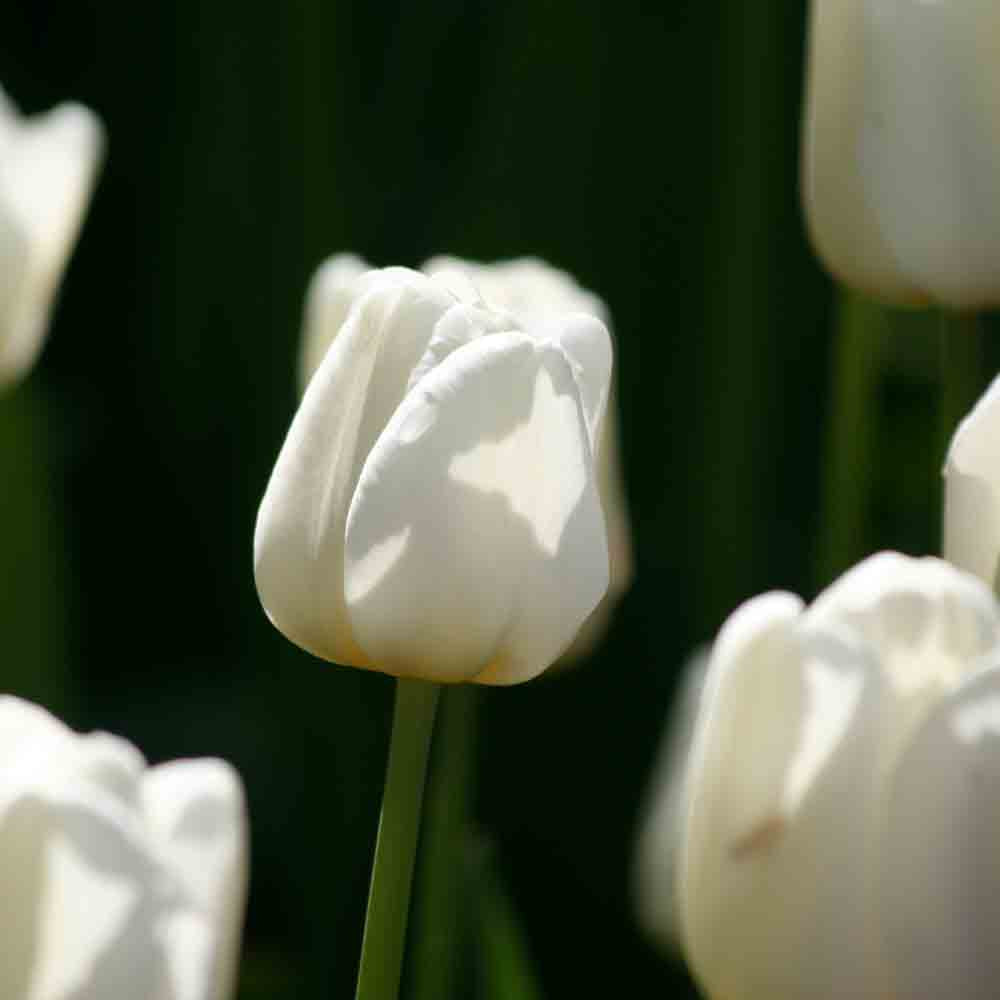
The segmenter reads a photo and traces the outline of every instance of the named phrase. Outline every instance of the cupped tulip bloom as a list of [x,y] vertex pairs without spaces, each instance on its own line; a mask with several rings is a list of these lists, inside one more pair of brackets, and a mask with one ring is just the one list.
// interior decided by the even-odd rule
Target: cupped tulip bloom
[[41,708],[10,696],[0,698],[0,955],[0,995],[9,1000],[226,1000],[233,995],[246,887],[246,819],[241,782],[231,767],[216,759],[178,761],[150,768],[132,744],[104,733],[78,735]]
[[838,279],[885,301],[902,304],[934,303],[962,310],[1000,304],[1000,64],[996,40],[1000,31],[1000,8],[991,0],[813,0],[809,35],[803,159],[803,197],[811,236],[820,256]]
[[87,208],[104,145],[104,130],[93,112],[77,104],[62,104],[47,113],[23,117],[0,89],[0,386],[17,379],[31,366],[41,348],[58,285]]
[[[597,295],[581,287],[570,275],[533,256],[489,263],[480,263],[442,254],[423,263],[421,271],[446,284],[460,299],[473,301],[481,297],[486,304],[511,315],[525,332],[546,340],[552,327],[558,328],[568,313],[589,313],[610,328],[609,310]],[[633,567],[631,536],[619,458],[618,410],[613,382],[595,457],[596,472],[608,543],[610,574],[607,592],[580,630],[563,658],[567,660],[586,655],[606,631],[612,612],[632,581]],[[344,321],[353,303],[362,297],[380,272],[369,270],[365,260],[347,253],[331,256],[316,272],[307,294],[300,358],[300,381],[303,391]]]
[[945,485],[943,547],[944,557],[953,564],[980,577],[996,591],[1000,576],[1000,377],[994,382],[957,429],[950,444],[944,468]]
[[417,679],[508,684],[529,679],[544,670],[569,645],[608,587],[608,552],[592,454],[602,431],[612,365],[611,338],[601,321],[585,313],[566,313],[541,335],[482,301],[470,285],[457,294],[453,282],[402,268],[389,268],[360,276],[364,292],[354,300],[305,391],[262,500],[255,532],[255,577],[262,604],[275,626],[299,646],[326,660]]
[[794,594],[772,593],[752,600],[732,614],[712,648],[684,779],[677,884],[661,891],[676,892],[684,950],[696,978],[712,1000],[943,998],[984,999],[996,997],[1000,959],[994,940],[1000,924],[1000,868],[997,864],[1000,801],[1000,608],[983,582],[940,561],[880,553],[847,573],[807,608]]

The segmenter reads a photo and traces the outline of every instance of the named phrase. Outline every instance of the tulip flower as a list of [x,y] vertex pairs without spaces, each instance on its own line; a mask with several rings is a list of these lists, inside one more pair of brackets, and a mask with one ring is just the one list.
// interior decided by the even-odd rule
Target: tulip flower
[[78,104],[63,104],[46,113],[24,118],[0,89],[0,385],[18,378],[31,366],[41,348],[57,288],[85,212],[104,145],[103,127],[92,112]]
[[940,561],[880,553],[848,572],[807,608],[794,594],[772,593],[745,603],[725,624],[711,653],[684,778],[678,880],[660,891],[677,894],[684,949],[697,981],[713,1000],[836,998],[871,1000],[958,997],[974,1000],[996,997],[1000,958],[994,941],[1000,922],[1000,870],[995,862],[1000,825],[1000,608],[983,582]]
[[241,782],[231,767],[216,759],[178,761],[150,768],[133,745],[102,732],[79,736],[41,708],[11,696],[0,698],[0,950],[0,996],[12,1000],[226,1000],[233,994],[246,885],[246,825]]
[[564,651],[608,588],[608,552],[592,454],[602,433],[612,362],[609,332],[594,315],[567,312],[537,332],[480,299],[472,287],[398,267],[357,277],[359,291],[345,312],[329,348],[307,386],[262,500],[255,531],[255,576],[260,600],[275,626],[299,646],[326,660],[424,680],[508,684],[526,680],[544,670]]
[[[608,309],[599,297],[581,287],[571,276],[536,258],[520,258],[487,265],[448,256],[438,256],[426,261],[421,270],[447,285],[459,299],[474,300],[481,296],[484,302],[514,317],[522,329],[544,340],[552,326],[558,327],[567,313],[588,313],[609,326]],[[618,454],[617,405],[613,386],[595,456],[597,483],[604,514],[609,553],[610,573],[608,591],[582,627],[563,659],[577,658],[589,652],[606,630],[613,609],[628,588],[632,577],[631,539]],[[300,364],[300,380],[303,390],[341,327],[353,303],[363,296],[379,271],[370,271],[362,259],[352,254],[337,254],[328,259],[314,275],[307,297]]]
[[950,444],[944,468],[945,493],[944,510],[944,556],[951,563],[977,576],[996,590],[1000,565],[1000,379],[996,379],[959,426]]
[[637,856],[635,890],[641,918],[648,932],[673,952],[680,948],[680,929],[676,890],[679,848],[687,806],[687,760],[691,746],[709,658],[708,647],[700,647],[683,668],[680,689],[666,728],[658,757],[653,767],[644,815],[640,828]]
[[1000,8],[989,0],[892,0],[813,0],[809,41],[803,153],[803,199],[813,242],[828,268],[845,283],[884,301],[903,304],[933,303],[965,310],[1000,303],[1000,76],[995,40],[1000,29]]

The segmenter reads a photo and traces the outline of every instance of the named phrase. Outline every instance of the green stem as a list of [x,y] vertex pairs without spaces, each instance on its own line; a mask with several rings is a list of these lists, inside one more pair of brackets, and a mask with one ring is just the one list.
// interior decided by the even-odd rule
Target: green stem
[[394,716],[382,809],[377,838],[356,995],[356,1000],[395,1000],[399,989],[414,861],[418,837],[427,762],[439,689],[437,684],[400,678],[397,682]]
[[941,419],[942,455],[946,453],[950,441],[959,423],[968,413],[984,388],[983,381],[984,363],[980,320],[977,313],[941,311],[941,356],[942,372]]
[[467,850],[467,837],[474,790],[477,710],[480,691],[473,685],[458,685],[445,692],[436,734],[414,910],[416,937],[412,959],[412,996],[418,1000],[445,1000],[458,995],[455,986],[465,951],[459,938],[470,923],[463,911],[463,898],[466,894],[464,858]]
[[512,902],[506,891],[492,853],[486,853],[482,863],[482,880],[480,926],[480,995],[487,1000],[504,1000],[515,997],[519,1000],[541,1000],[542,995],[535,969],[531,958],[529,944]]
[[877,418],[877,389],[887,322],[885,312],[879,306],[843,288],[839,297],[833,347],[832,376],[820,524],[816,583],[822,589],[865,553],[865,527],[868,517],[870,476],[874,438],[872,431]]

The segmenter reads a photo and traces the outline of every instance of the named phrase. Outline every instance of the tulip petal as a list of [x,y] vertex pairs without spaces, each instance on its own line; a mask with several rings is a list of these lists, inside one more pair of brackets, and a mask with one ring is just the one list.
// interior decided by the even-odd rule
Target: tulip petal
[[507,333],[482,337],[456,350],[412,389],[365,462],[347,521],[346,589],[349,612],[358,641],[372,663],[390,673],[448,681],[472,680],[500,685],[525,680],[544,670],[564,649],[608,587],[608,560],[603,519],[592,472],[592,458],[583,410],[569,361],[556,345],[536,343],[523,334]]
[[258,514],[255,535],[255,578],[261,602],[275,626],[296,644],[319,657],[344,664],[367,666],[368,657],[356,644],[346,612],[343,589],[343,551],[346,514],[363,461],[402,398],[410,376],[426,348],[437,320],[455,303],[452,296],[424,276],[400,269],[385,271],[351,313],[308,386],[279,455]]
[[639,909],[647,932],[673,951],[681,945],[677,890],[680,848],[688,811],[689,791],[688,777],[690,754],[701,706],[709,658],[708,649],[698,649],[685,666],[679,691],[650,780],[649,809],[642,822],[637,851],[636,892]]
[[961,3],[902,0],[814,0],[811,31],[803,184],[807,212],[814,241],[833,272],[850,284],[890,300],[908,303],[931,300],[958,308],[973,308],[997,302],[1000,295],[1000,200],[996,181],[1000,173],[1000,88],[996,87],[1000,10],[992,0],[969,0]]
[[[511,313],[530,331],[537,326],[566,313],[584,312],[595,316],[607,325],[609,321],[607,308],[600,298],[582,287],[567,273],[535,257],[522,257],[488,264],[445,255],[429,258],[420,268],[426,273],[435,276],[456,275],[471,283],[487,304]],[[454,287],[460,287],[453,277]]]
[[172,870],[184,880],[186,890],[204,912],[211,915],[210,925],[219,928],[220,933],[213,949],[212,991],[199,994],[207,999],[230,997],[234,988],[247,881],[246,833],[246,810],[240,778],[227,763],[214,759],[176,761],[150,769],[143,780],[143,800],[149,821]]
[[[318,269],[310,282],[307,292],[299,364],[299,386],[303,391],[344,323],[352,306],[380,280],[380,272],[369,268],[368,264],[356,254],[344,253],[329,257]],[[367,280],[361,280],[367,273],[373,277]]]
[[865,922],[870,878],[870,828],[874,797],[873,759],[885,704],[883,680],[865,650],[845,630],[812,628],[802,619],[802,601],[790,594],[770,594],[745,604],[726,624],[713,650],[688,777],[689,800],[679,885],[682,926],[688,958],[707,995],[739,1000],[763,997],[872,997],[872,928]]
[[892,759],[939,698],[951,690],[980,665],[980,659],[991,651],[1000,638],[1000,616],[991,592],[980,581],[935,558],[914,559],[888,552],[871,557],[850,570],[816,599],[808,614],[813,621],[837,622],[852,628],[871,644],[892,688],[898,706],[886,734],[885,767],[891,767]]
[[1000,922],[1000,864],[997,853],[1000,828],[1000,670],[992,668],[974,678],[930,715],[900,762],[891,787],[882,863],[885,874],[882,915],[888,940],[890,963],[899,978],[893,995],[918,1000],[953,997],[965,1000],[993,1000],[1000,982],[1000,955],[995,938]]
[[950,563],[976,575],[995,590],[1000,566],[1000,378],[997,378],[958,427],[950,444],[944,468],[945,493],[944,510],[944,556]]
[[95,115],[83,106],[68,104],[22,121],[6,138],[0,162],[0,214],[6,218],[0,229],[0,251],[5,259],[10,256],[10,246],[20,240],[27,255],[23,278],[13,299],[7,290],[4,313],[0,313],[0,378],[13,378],[29,366],[40,348],[54,294],[70,250],[82,222],[104,146],[103,128]]
[[611,383],[613,358],[612,341],[607,329],[601,321],[592,315],[577,313],[562,317],[544,327],[546,337],[559,344],[571,362],[574,377],[577,381],[590,435],[592,453],[597,454],[602,443],[602,431]]

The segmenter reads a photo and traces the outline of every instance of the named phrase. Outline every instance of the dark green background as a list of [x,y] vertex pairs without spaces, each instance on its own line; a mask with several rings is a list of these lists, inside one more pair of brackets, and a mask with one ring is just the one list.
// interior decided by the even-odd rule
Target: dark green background
[[[316,662],[270,628],[253,592],[251,542],[256,507],[295,404],[296,344],[305,282],[325,254],[350,248],[379,263],[414,264],[438,251],[485,259],[535,253],[569,270],[608,301],[618,337],[624,456],[636,548],[636,582],[599,653],[575,671],[483,697],[477,818],[490,833],[546,997],[688,995],[684,971],[658,956],[637,930],[629,888],[637,809],[680,665],[742,599],[774,586],[814,593],[834,292],[808,250],[800,215],[796,175],[805,5],[577,0],[436,0],[435,4],[315,0],[258,5],[222,0],[139,5],[112,0],[33,1],[6,12],[0,44],[0,82],[30,112],[73,97],[95,108],[109,128],[109,154],[39,368],[0,404],[0,684],[49,704],[79,728],[105,727],[134,739],[152,760],[209,752],[232,759],[246,780],[252,816],[253,864],[243,996],[306,998],[351,996],[387,743],[392,680]],[[842,564],[879,545],[928,552],[936,543],[935,348],[918,316],[888,342],[871,441],[870,500]]]

